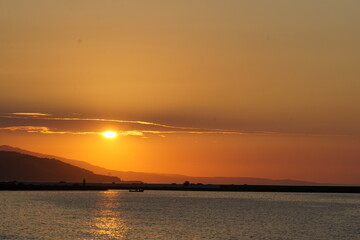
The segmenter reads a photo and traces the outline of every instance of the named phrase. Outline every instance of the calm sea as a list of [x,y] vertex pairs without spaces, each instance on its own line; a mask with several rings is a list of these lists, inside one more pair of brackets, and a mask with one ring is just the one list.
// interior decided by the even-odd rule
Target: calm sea
[[0,191],[0,239],[162,239],[168,240],[177,239],[203,239],[207,240],[214,239],[225,240],[230,239],[267,239],[271,240],[290,239],[317,239],[356,240],[360,239],[360,195],[356,194],[279,193],[211,192],[151,191],[146,191],[142,193],[133,193],[125,191],[112,190],[103,192],[67,191]]

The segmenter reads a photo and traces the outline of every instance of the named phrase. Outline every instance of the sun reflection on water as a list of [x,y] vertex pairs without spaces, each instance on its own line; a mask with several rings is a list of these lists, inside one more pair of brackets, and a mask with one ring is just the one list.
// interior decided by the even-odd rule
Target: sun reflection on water
[[97,239],[101,238],[112,239],[124,239],[125,235],[129,228],[125,223],[123,218],[121,217],[121,213],[119,210],[120,200],[119,196],[120,192],[112,190],[114,191],[106,191],[102,192],[97,205],[98,209],[98,213],[95,216],[93,220],[94,227],[93,228],[93,234]]

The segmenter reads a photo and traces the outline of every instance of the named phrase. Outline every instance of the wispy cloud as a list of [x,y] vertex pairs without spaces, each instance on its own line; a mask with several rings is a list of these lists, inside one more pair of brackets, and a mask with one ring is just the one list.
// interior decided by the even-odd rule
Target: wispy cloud
[[[44,113],[12,113],[8,114],[4,114],[0,115],[0,119],[21,119],[25,120],[28,119],[30,124],[25,126],[11,126],[0,128],[0,130],[17,131],[22,131],[31,133],[54,134],[76,134],[80,135],[102,134],[102,132],[90,131],[57,130],[44,125],[48,121],[54,122],[55,121],[61,122],[62,121],[83,121],[92,122],[115,123],[119,123],[117,134],[123,136],[136,136],[145,137],[148,135],[154,134],[158,136],[164,137],[171,134],[194,134],[198,135],[207,134],[241,135],[247,134],[266,135],[297,135],[320,136],[343,136],[345,135],[323,134],[301,134],[271,131],[260,131],[238,130],[229,129],[209,128],[205,128],[187,127],[170,125],[153,122],[134,120],[106,119],[100,118],[61,117],[59,117]],[[33,125],[36,121],[42,120],[42,123],[37,126]],[[127,124],[126,127],[120,124]],[[59,123],[60,128],[64,128]],[[120,130],[125,129],[127,130]]]
[[0,128],[0,130],[20,131],[31,133],[35,133],[52,134],[80,134],[84,135],[93,134],[101,134],[98,132],[87,132],[65,131],[61,131],[53,130],[47,127],[43,126],[12,126],[10,127],[6,127]]
[[[10,127],[6,127],[0,128],[0,130],[19,131],[21,131],[31,133],[53,134],[65,134],[84,135],[101,135],[102,133],[103,132],[83,131],[62,131],[54,130],[44,126],[12,126]],[[141,131],[118,131],[117,134],[123,136],[143,136],[143,132]]]
[[139,131],[136,130],[132,131],[124,131],[116,132],[120,135],[125,136],[143,136],[144,134],[144,132],[143,131]]
[[[161,137],[165,137],[170,134],[193,134],[197,135],[212,134],[241,135],[244,134],[248,134],[251,132],[243,132],[237,131],[239,132],[229,131],[202,131],[186,130],[188,131],[180,130],[171,131],[167,130],[130,130],[128,131],[116,131],[118,135],[123,136],[137,136],[144,137],[145,135],[152,134],[157,135]],[[0,130],[19,131],[31,133],[52,134],[63,134],[84,135],[100,135],[104,132],[84,131],[61,131],[48,128],[50,127],[40,126],[13,126],[7,127],[0,128]],[[260,134],[275,134],[273,133],[257,132]],[[255,133],[254,131],[250,133]]]
[[17,113],[10,113],[10,115],[21,116],[51,116],[51,114],[41,113],[29,113],[23,112],[19,112]]
[[[40,115],[36,119],[42,120],[57,121],[83,121],[106,122],[120,123],[129,124],[143,125],[147,126],[158,127],[165,129],[179,130],[202,131],[212,131],[223,132],[221,131],[229,132],[233,132],[235,133],[240,131],[238,130],[221,129],[215,128],[203,128],[191,127],[177,126],[171,125],[152,122],[135,120],[127,120],[111,119],[95,118],[63,117],[54,117],[50,114],[43,114],[45,115]],[[5,115],[0,117],[2,118],[6,118],[27,119],[26,115],[19,116],[15,116],[21,114],[11,113],[10,115]]]
[[36,132],[36,133],[41,132],[45,132],[49,131],[49,128],[45,127],[37,126],[14,126],[10,127],[6,127],[0,128],[0,130],[4,130],[17,131]]

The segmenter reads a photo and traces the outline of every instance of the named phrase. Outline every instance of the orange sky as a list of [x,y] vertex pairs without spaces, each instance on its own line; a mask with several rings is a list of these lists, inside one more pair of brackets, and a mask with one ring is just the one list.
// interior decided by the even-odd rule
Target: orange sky
[[[85,161],[112,169],[185,174],[197,176],[236,176],[296,179],[338,183],[360,183],[360,107],[360,67],[360,4],[356,1],[204,1],[134,1],[0,1],[0,143],[36,151]],[[118,131],[120,135],[114,139],[107,139],[97,134],[108,129]],[[49,115],[19,114],[12,113],[41,113]]]

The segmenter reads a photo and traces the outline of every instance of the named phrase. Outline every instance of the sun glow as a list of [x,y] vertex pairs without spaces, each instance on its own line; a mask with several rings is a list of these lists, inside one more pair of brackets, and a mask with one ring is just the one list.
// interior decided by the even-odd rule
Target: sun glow
[[102,133],[103,136],[107,138],[113,138],[117,137],[118,134],[116,132],[112,131],[106,131]]

